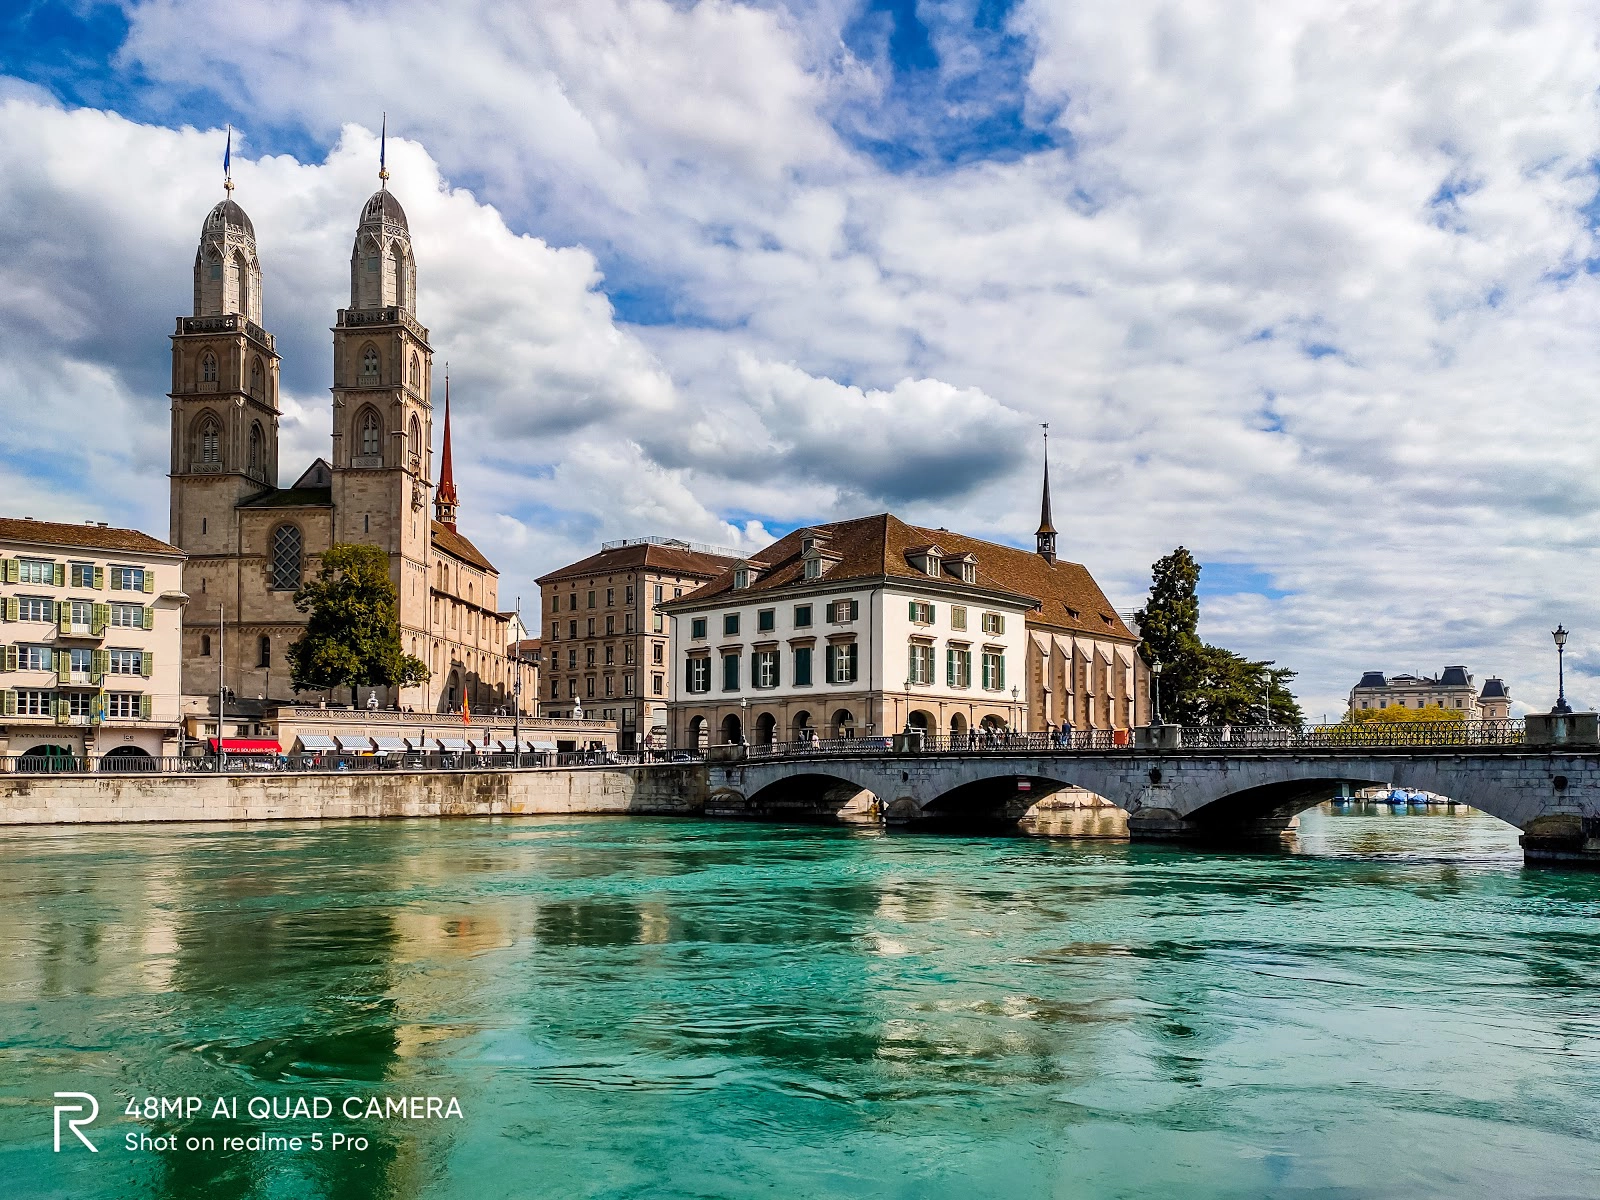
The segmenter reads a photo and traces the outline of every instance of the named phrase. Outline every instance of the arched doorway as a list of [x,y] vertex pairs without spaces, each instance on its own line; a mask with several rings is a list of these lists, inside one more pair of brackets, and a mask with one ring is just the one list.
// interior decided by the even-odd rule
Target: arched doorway
[[698,753],[703,753],[706,747],[707,731],[707,724],[705,718],[696,715],[689,722],[687,731],[688,737],[688,748]]
[[26,772],[40,772],[71,771],[79,769],[80,764],[78,759],[69,748],[54,744],[42,744],[33,746],[18,759],[18,770]]
[[911,729],[927,732],[932,728],[934,723],[931,714],[923,710],[915,710],[909,714],[908,724]]
[[804,709],[794,714],[791,723],[791,741],[798,742],[806,742],[815,737],[815,731],[811,724],[811,718],[809,712]]
[[108,751],[100,759],[99,769],[103,771],[154,771],[156,767],[155,759],[144,749],[133,746],[119,746]]
[[753,741],[755,745],[767,746],[773,744],[775,739],[776,719],[771,713],[763,712],[758,717],[755,723]]
[[966,718],[964,714],[958,712],[952,715],[950,722],[950,735],[952,739],[957,740],[963,739],[967,736],[968,728]]
[[855,720],[852,712],[845,709],[839,709],[833,715],[831,722],[830,736],[834,738],[853,738],[855,734]]
[[722,743],[729,745],[741,744],[743,740],[742,724],[739,717],[734,714],[730,714],[724,718],[721,727]]
[[458,712],[461,699],[461,678],[457,671],[452,670],[448,676],[447,685],[443,698],[446,707],[444,711],[448,713]]

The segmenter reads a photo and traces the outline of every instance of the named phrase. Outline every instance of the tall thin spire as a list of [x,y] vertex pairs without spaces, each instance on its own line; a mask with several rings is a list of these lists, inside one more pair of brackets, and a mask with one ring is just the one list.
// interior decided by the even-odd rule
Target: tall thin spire
[[1042,423],[1044,452],[1043,482],[1040,525],[1036,533],[1036,552],[1049,563],[1054,564],[1056,557],[1056,530],[1052,523],[1049,479],[1048,442],[1048,423]]
[[387,182],[389,175],[386,168],[386,110],[382,118],[382,125],[380,139],[380,169],[379,174],[381,190],[386,190]]
[[445,383],[445,414],[439,484],[436,492],[435,503],[435,514],[438,522],[455,530],[458,504],[457,494],[453,479],[448,363],[446,364]]
[[235,187],[231,177],[231,122],[227,128],[227,139],[224,158],[224,184],[225,192],[230,196]]

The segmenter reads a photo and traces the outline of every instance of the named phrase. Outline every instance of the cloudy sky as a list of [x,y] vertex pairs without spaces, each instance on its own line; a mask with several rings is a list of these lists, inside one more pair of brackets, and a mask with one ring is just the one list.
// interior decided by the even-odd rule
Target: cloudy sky
[[285,484],[329,444],[330,322],[347,297],[349,248],[360,204],[376,185],[376,128],[389,111],[391,185],[412,219],[421,316],[452,375],[463,527],[502,567],[502,599],[534,609],[532,577],[613,538],[653,533],[750,547],[801,524],[889,509],[908,519],[1026,545],[1037,521],[1038,422],[1050,421],[1056,518],[1065,555],[1087,564],[1120,609],[1139,605],[1152,560],[1181,542],[1203,562],[1204,635],[1297,669],[1308,714],[1334,713],[1361,670],[1502,673],[1518,699],[1543,708],[1554,697],[1550,628],[1572,627],[1577,699],[1599,674],[1600,352],[1600,9],[1552,0],[1092,3],[1075,0],[583,0],[582,4],[299,0],[22,0],[0,15],[0,389],[8,425],[0,466],[8,513],[166,529],[167,335],[188,304],[200,220],[220,195],[223,126],[233,123],[236,197],[253,217],[265,274],[266,321],[283,353]]

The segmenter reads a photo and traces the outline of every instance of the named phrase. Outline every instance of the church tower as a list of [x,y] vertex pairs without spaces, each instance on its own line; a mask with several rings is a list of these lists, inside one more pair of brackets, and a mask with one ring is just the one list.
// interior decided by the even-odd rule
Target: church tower
[[1044,469],[1040,524],[1036,532],[1036,553],[1048,563],[1054,565],[1056,558],[1056,542],[1057,532],[1052,522],[1051,503],[1048,469],[1048,424],[1044,424]]
[[[233,610],[237,603],[223,557],[235,554],[238,546],[237,503],[277,485],[279,428],[279,360],[272,335],[262,327],[262,278],[252,222],[232,197],[232,178],[225,180],[228,196],[212,208],[204,221],[194,263],[193,316],[179,316],[172,340],[170,486],[170,539],[189,554],[183,585],[201,609],[214,609],[219,597]],[[223,594],[202,602],[201,593],[214,594],[220,584]]]
[[431,352],[427,329],[416,320],[415,265],[406,215],[396,197],[387,191],[387,170],[380,170],[381,187],[363,206],[352,250],[350,305],[338,312],[333,334],[333,424],[331,460],[335,542],[372,544],[388,552],[399,601],[402,640],[408,652],[428,636],[429,483],[431,468]]

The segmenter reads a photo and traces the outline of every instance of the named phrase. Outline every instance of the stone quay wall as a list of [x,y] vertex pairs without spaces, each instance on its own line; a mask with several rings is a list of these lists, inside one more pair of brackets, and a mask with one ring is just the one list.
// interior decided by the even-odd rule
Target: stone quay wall
[[576,814],[696,815],[703,811],[707,787],[703,766],[633,768],[617,766],[488,771],[413,771],[228,774],[0,776],[0,826],[137,822],[191,822],[506,815]]

